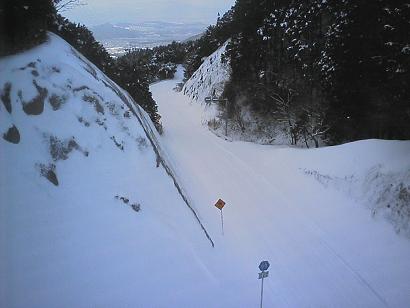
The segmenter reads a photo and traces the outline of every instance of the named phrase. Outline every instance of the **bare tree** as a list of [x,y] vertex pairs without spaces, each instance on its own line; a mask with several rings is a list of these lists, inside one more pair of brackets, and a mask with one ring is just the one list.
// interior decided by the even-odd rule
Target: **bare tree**
[[324,107],[318,104],[304,106],[298,120],[298,125],[303,136],[306,146],[309,148],[308,139],[312,140],[317,148],[319,147],[319,140],[321,139],[323,140],[326,133],[330,130],[330,126],[326,122],[326,111]]
[[299,128],[297,124],[296,118],[294,110],[295,106],[294,106],[294,98],[297,92],[289,88],[283,88],[279,90],[281,93],[271,91],[268,93],[268,97],[275,102],[275,107],[274,115],[279,117],[278,120],[285,123],[289,126],[289,130],[291,141],[290,139],[292,145],[296,145],[298,141],[300,133]]
[[329,125],[326,122],[326,115],[327,111],[325,107],[318,102],[311,102],[308,104],[304,104],[299,100],[299,104],[295,98],[298,94],[296,91],[290,88],[279,87],[275,90],[268,91],[267,98],[274,102],[275,108],[273,113],[276,119],[281,122],[287,124],[289,131],[291,144],[295,146],[302,137],[306,147],[309,147],[309,142],[310,140],[314,142],[315,147],[319,147],[319,143],[330,129]]
[[63,12],[71,9],[77,6],[87,4],[82,0],[53,0],[57,12]]

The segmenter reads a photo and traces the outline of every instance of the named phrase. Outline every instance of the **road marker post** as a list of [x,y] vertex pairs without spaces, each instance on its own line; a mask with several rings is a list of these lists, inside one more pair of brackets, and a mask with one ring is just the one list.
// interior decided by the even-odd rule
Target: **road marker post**
[[228,136],[228,99],[221,97],[211,96],[209,97],[205,97],[205,101],[207,104],[211,104],[213,102],[225,103],[225,136]]
[[259,266],[259,268],[261,271],[259,274],[258,280],[259,279],[261,279],[261,293],[260,308],[263,308],[263,294],[264,278],[267,278],[269,275],[269,271],[267,271],[270,265],[268,261],[262,261]]
[[221,217],[221,221],[222,235],[224,235],[224,225],[223,216],[223,212],[222,210],[226,203],[221,199],[220,199],[215,203],[215,207],[217,207],[220,211]]

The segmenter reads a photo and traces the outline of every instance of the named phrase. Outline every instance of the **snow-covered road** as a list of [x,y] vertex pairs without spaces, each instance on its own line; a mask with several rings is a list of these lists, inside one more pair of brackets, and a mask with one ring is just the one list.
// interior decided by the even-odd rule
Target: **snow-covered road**
[[[207,288],[197,292],[194,307],[258,307],[260,282],[257,278],[259,261],[270,260],[270,276],[265,281],[265,295],[264,302],[266,307],[407,307],[410,303],[410,241],[395,234],[392,227],[382,219],[373,219],[369,210],[335,189],[325,187],[305,174],[303,170],[315,170],[340,175],[354,173],[357,167],[363,168],[370,167],[384,157],[394,156],[399,151],[385,150],[383,142],[364,142],[318,150],[294,149],[284,147],[266,146],[242,142],[229,142],[217,137],[202,124],[203,107],[189,102],[188,98],[172,90],[182,77],[180,69],[176,79],[157,83],[150,87],[158,104],[165,132],[161,139],[182,184],[192,200],[199,217],[215,242],[215,249],[198,251],[196,262],[206,278]],[[225,234],[221,234],[220,212],[212,205],[221,197],[227,203],[223,211]],[[383,156],[367,155],[385,151]],[[409,144],[396,146],[409,150]]]

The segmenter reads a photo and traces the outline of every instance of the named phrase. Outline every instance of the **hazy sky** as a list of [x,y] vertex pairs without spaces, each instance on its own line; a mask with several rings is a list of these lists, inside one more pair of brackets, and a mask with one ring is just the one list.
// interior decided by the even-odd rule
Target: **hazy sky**
[[235,0],[82,0],[86,5],[76,7],[62,14],[72,21],[82,23],[88,26],[109,22],[113,23],[118,22],[164,21],[171,22],[202,22],[206,24],[210,24],[215,23],[218,12],[222,14],[228,10],[234,4]]

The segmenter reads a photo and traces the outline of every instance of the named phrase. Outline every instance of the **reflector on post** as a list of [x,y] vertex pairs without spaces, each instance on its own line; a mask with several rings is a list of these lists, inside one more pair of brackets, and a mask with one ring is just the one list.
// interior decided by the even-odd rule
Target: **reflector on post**
[[220,210],[221,218],[221,223],[222,235],[224,235],[223,217],[223,212],[222,210],[226,203],[221,199],[220,199],[215,203],[215,207],[216,207]]
[[220,199],[215,203],[215,207],[216,207],[221,210],[222,210],[222,209],[225,205],[226,203],[221,199]]

